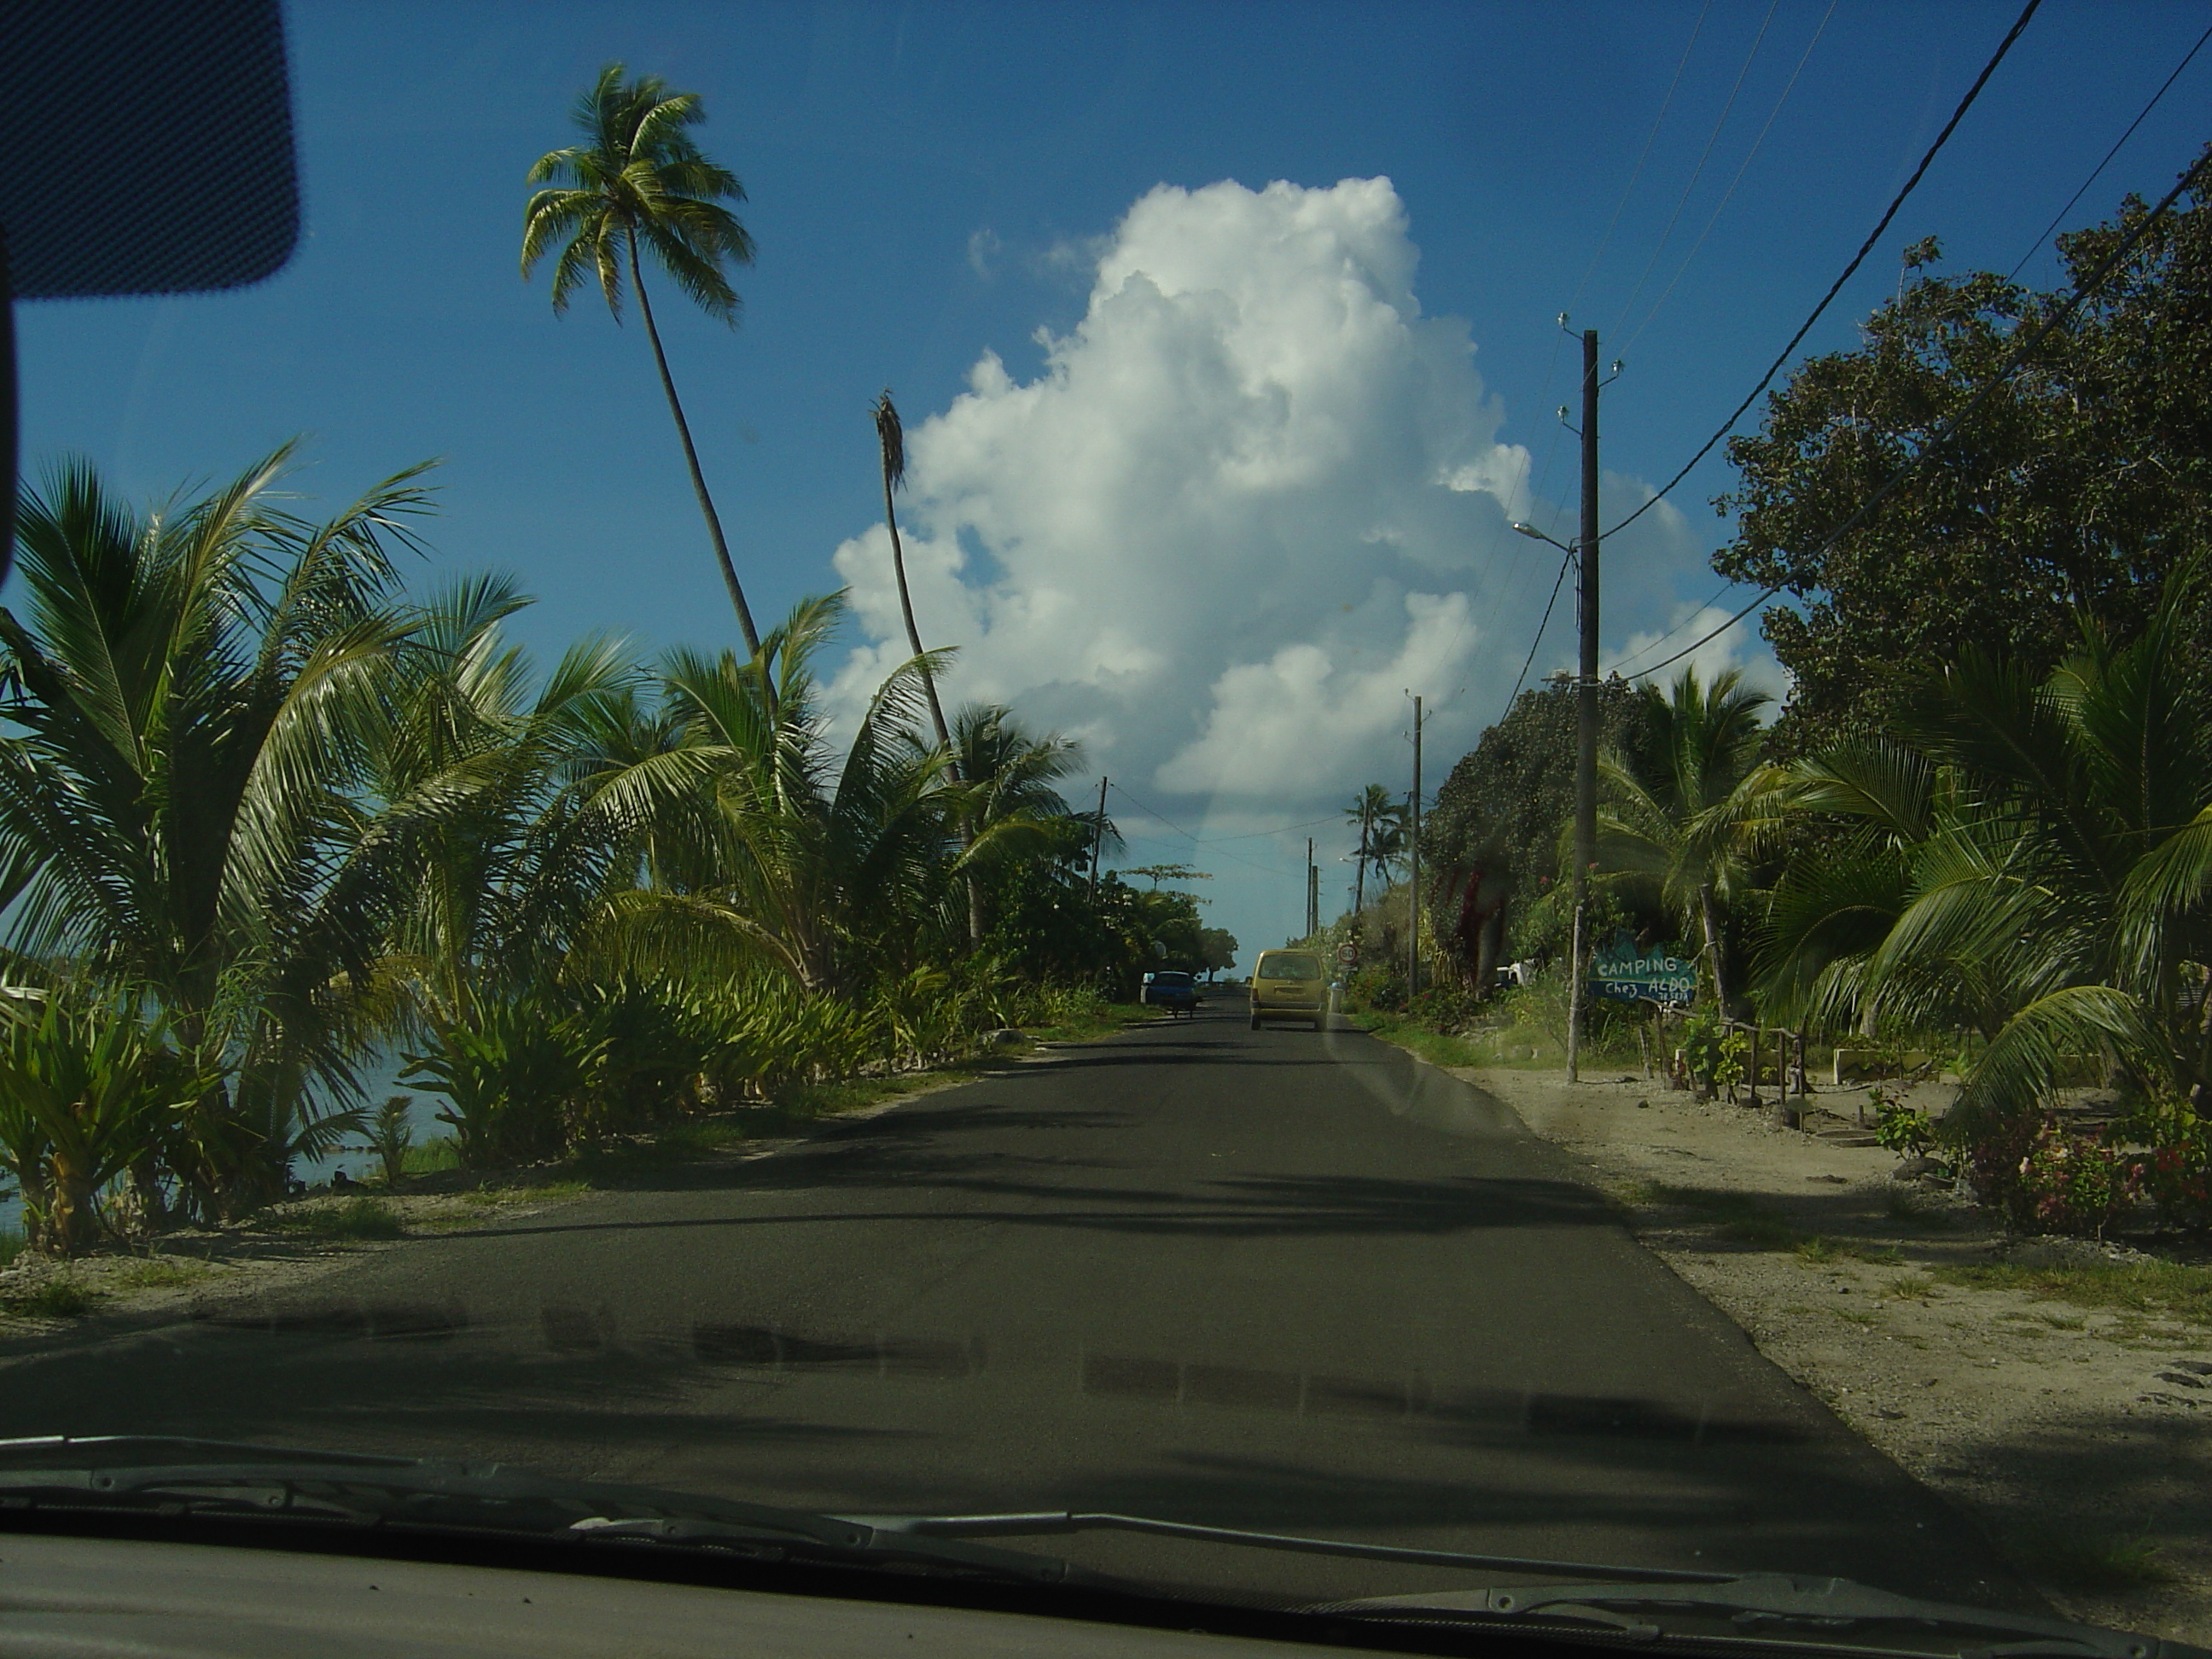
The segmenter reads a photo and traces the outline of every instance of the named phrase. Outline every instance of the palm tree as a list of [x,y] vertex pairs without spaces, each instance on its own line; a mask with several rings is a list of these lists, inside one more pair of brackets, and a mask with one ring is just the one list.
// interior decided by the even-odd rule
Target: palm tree
[[575,106],[572,116],[588,142],[550,152],[531,167],[526,182],[546,185],[527,204],[520,266],[526,280],[541,258],[565,237],[555,269],[551,298],[556,313],[565,313],[571,294],[589,278],[596,279],[611,314],[620,320],[624,271],[635,293],[715,556],[750,654],[758,657],[760,641],[730,555],[665,356],[641,270],[639,246],[642,240],[677,287],[711,316],[735,328],[742,304],[725,267],[751,264],[756,248],[745,228],[721,201],[746,199],[737,176],[706,158],[684,130],[705,118],[696,94],[671,94],[658,76],[627,81],[624,65],[611,62]]
[[1729,995],[1723,914],[1748,895],[1755,854],[1783,817],[1783,773],[1759,762],[1760,712],[1771,699],[1742,684],[1741,671],[1729,671],[1703,683],[1694,668],[1685,668],[1664,696],[1648,684],[1643,693],[1651,699],[1653,735],[1647,752],[1634,757],[1613,752],[1601,757],[1600,769],[1610,799],[1599,818],[1601,865],[1620,878],[1655,886],[1662,903],[1699,932],[1716,1006],[1725,1013]]
[[217,1079],[163,1152],[191,1208],[227,1215],[275,1189],[290,1156],[324,1149],[354,1124],[317,1106],[311,1085],[349,1093],[351,1060],[369,1026],[385,919],[407,878],[363,784],[368,748],[413,623],[395,601],[392,547],[415,544],[406,521],[428,505],[415,469],[385,482],[328,522],[314,525],[277,508],[272,495],[292,456],[287,446],[205,499],[138,515],[114,499],[88,465],[67,465],[24,505],[18,538],[27,617],[0,609],[0,712],[14,729],[0,743],[0,856],[7,944],[33,972],[60,970],[135,988],[163,1018],[195,1070]]
[[[879,441],[886,519],[903,620],[914,658],[926,659],[915,617],[895,510],[894,491],[903,481],[905,468],[902,426],[887,387],[871,407]],[[949,750],[953,750],[952,738],[941,708],[933,675],[925,660],[921,676],[933,724],[939,743]],[[957,750],[953,776],[958,777]]]
[[[804,600],[766,641],[761,660],[776,664],[774,713],[766,681],[727,654],[672,651],[659,672],[681,738],[671,750],[600,785],[595,807],[647,828],[654,848],[655,883],[615,901],[616,924],[642,948],[778,971],[808,990],[854,997],[881,979],[903,974],[945,942],[937,921],[957,854],[964,792],[947,783],[950,750],[919,737],[925,657],[902,665],[878,689],[843,754],[831,750],[811,665],[842,617],[842,598]],[[988,858],[994,830],[978,835],[968,855]]]
[[2197,579],[2172,583],[2146,633],[2118,649],[2096,637],[2041,684],[2002,660],[1969,652],[1934,685],[1911,749],[1825,758],[1800,766],[1798,805],[1856,830],[1841,852],[1795,866],[1777,891],[1796,907],[1783,921],[1830,921],[1770,929],[1771,975],[1793,974],[1814,998],[1852,1012],[1868,1026],[1908,1030],[1956,1020],[1978,1025],[1990,1039],[1957,1103],[1962,1123],[2016,1114],[2043,1102],[2081,1056],[2102,1054],[2154,1098],[2185,1102],[2197,1116],[2212,1116],[2212,1005],[2204,964],[2212,958],[2212,773],[2185,665],[2186,629],[2203,586]]
[[1379,879],[1384,878],[1389,867],[1403,856],[1408,806],[1394,798],[1384,784],[1372,783],[1366,786],[1343,815],[1358,831],[1358,849],[1355,860],[1355,915],[1364,910],[1364,877],[1370,863],[1375,866]]

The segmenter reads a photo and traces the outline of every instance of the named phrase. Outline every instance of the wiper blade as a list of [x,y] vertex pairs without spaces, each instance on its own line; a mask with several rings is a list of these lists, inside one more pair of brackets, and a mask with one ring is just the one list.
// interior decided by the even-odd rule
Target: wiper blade
[[1692,1642],[1698,1646],[1866,1656],[1870,1659],[2212,1659],[2212,1650],[2029,1615],[1916,1600],[1843,1579],[1595,1565],[1423,1549],[1241,1530],[1103,1511],[842,1517],[878,1531],[955,1539],[1040,1536],[1104,1528],[1241,1547],[1426,1566],[1559,1577],[1566,1582],[1325,1602],[1300,1609],[1314,1615],[1410,1623],[1542,1630],[1636,1643]]
[[878,1529],[838,1516],[611,1483],[567,1480],[507,1466],[345,1454],[307,1453],[212,1441],[134,1437],[52,1437],[0,1441],[0,1519],[9,1512],[131,1514],[481,1534],[592,1546],[654,1546],[736,1555],[754,1561],[921,1571],[1026,1583],[1109,1587],[1112,1582],[1054,1559]]
[[1235,1529],[1104,1512],[1042,1512],[921,1516],[846,1516],[838,1518],[878,1531],[944,1538],[1046,1536],[1094,1530],[1119,1530],[1262,1549],[1459,1569],[1571,1575],[1584,1581],[1612,1577],[1647,1584],[1655,1582],[1697,1584],[1735,1582],[1736,1575],[1725,1572],[1613,1566],[1535,1559],[1429,1550]]
[[1843,1579],[1753,1574],[1693,1585],[1655,1581],[1522,1585],[1318,1603],[1304,1611],[1328,1617],[1463,1626],[1561,1627],[1638,1643],[1680,1642],[1825,1655],[1925,1656],[1929,1659],[2212,1659],[2206,1650],[2148,1637],[1996,1610],[1917,1600]]

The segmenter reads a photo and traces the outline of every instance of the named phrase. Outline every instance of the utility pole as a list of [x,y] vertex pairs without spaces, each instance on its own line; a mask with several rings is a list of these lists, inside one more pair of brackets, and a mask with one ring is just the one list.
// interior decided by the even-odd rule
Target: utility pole
[[1600,386],[1597,331],[1583,331],[1582,462],[1580,532],[1577,540],[1579,645],[1572,930],[1567,1065],[1570,1082],[1578,1081],[1579,1057],[1586,998],[1589,878],[1596,858],[1596,752],[1599,727],[1598,692],[1600,594],[1598,404]]
[[1314,862],[1312,837],[1307,838],[1307,852],[1305,864],[1305,896],[1306,936],[1310,939],[1317,929],[1316,890],[1316,869]]
[[1422,758],[1423,698],[1418,695],[1414,696],[1413,763],[1409,856],[1409,952],[1407,993],[1409,999],[1419,992],[1420,917],[1420,838],[1422,801]]
[[1109,779],[1102,775],[1099,793],[1097,815],[1095,824],[1090,879],[1090,889],[1095,893],[1099,882],[1101,854],[1104,825]]

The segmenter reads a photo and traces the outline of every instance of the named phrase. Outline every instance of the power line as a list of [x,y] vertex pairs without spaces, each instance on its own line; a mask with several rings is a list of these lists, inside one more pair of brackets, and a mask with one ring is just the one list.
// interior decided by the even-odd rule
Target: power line
[[1617,335],[1624,325],[1680,217],[1726,124],[1778,6],[1780,0],[1770,0],[1769,8],[1698,161],[1679,197],[1675,207],[1608,335]]
[[[2181,196],[2191,188],[2212,156],[2201,156],[2159,203],[2152,208],[2062,305],[2033,328],[2008,359],[1964,406],[1949,417],[1918,453],[1897,469],[1866,501],[1825,538],[1811,556],[1823,555],[1893,492],[1954,435],[1966,419],[2000,387],[2054,329],[2065,325]],[[1687,655],[1738,623],[1754,609],[1781,591],[1782,583],[1768,586],[1729,619],[1688,646],[1639,672],[1652,674]]]
[[2043,1],[2027,0],[2026,5],[1914,170],[1850,262],[1749,393],[1674,477],[1640,507],[1601,534],[1614,535],[1666,497],[1729,433],[1773,380],[1885,234],[1892,221],[1914,191]]
[[1840,0],[1831,1],[1753,143],[1694,243],[1659,297],[1629,337],[1616,349],[1624,354],[1635,344],[1669,299],[1715,228],[1786,103]]
[[[2212,41],[2212,27],[2207,27],[2067,202],[2036,239],[2034,243],[2008,275],[2008,281],[2016,279],[2020,272],[2041,248],[2056,229],[2160,102],[2171,88],[2209,41]],[[1726,581],[1712,597],[1692,611],[1686,619],[1638,652],[1631,653],[1615,666],[1615,672],[1649,672],[1631,670],[1629,666],[1637,658],[1648,653],[1695,623],[1698,617],[1718,603],[1732,589],[1744,585],[1737,581]],[[1809,57],[1813,44],[1817,42],[1820,31],[1816,29],[1813,43],[1808,43],[1806,55]],[[1638,327],[1638,334],[1652,318],[1648,315]],[[1663,294],[1661,300],[1654,307],[1653,315],[1667,298]],[[1836,0],[1831,0],[1829,13],[1832,14]],[[1804,59],[1800,58],[1799,70],[1802,70]],[[1825,29],[1826,19],[1824,15],[1821,29]],[[1635,337],[1632,336],[1628,343],[1632,344]],[[1786,87],[1784,94],[1785,100],[1789,90]],[[1797,77],[1793,74],[1792,85]],[[1770,127],[1773,118],[1769,116]],[[1707,231],[1712,228],[1709,222]]]
[[2208,27],[2130,124],[2037,238],[2033,244],[2008,275],[2008,282],[2014,279],[2044,245],[2153,110],[2212,36],[2212,27]]
[[[1610,242],[1644,168],[1713,2],[1705,0],[1678,61],[1662,102],[1607,226],[1569,300],[1567,308],[1570,313],[1579,301]],[[1559,428],[1553,427],[1539,464],[1530,504],[1541,495],[1557,447]],[[1555,378],[1560,346],[1556,337],[1543,380],[1539,406],[1547,405]]]
[[1552,593],[1523,664],[1499,719],[1510,712],[1513,702],[1519,694],[1534,656],[1547,629],[1565,575],[1576,556],[1571,548],[1563,559]]
[[1628,666],[1638,658],[1656,649],[1668,640],[1695,624],[1703,615],[1727,596],[1731,590],[1746,585],[1732,579],[1727,580],[1713,596],[1696,607],[1679,623],[1636,651],[1628,653],[1614,665],[1613,672],[1618,673],[1634,672]]
[[[1200,837],[1139,799],[1119,783],[1111,783],[1109,787],[1121,795],[1142,812],[1170,828],[1195,846],[1205,844]],[[1280,873],[1279,870],[1265,866],[1234,853],[1224,852],[1223,855],[1266,873],[1275,874]]]

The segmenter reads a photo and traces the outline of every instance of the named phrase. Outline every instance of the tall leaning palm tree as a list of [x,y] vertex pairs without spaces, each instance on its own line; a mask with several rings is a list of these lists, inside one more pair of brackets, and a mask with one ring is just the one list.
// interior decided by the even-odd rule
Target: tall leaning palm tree
[[955,750],[915,617],[895,509],[894,489],[903,482],[905,469],[902,427],[887,387],[871,407],[878,437],[886,517],[902,616],[913,656],[921,661],[921,678],[938,741],[953,756],[954,778],[958,779],[958,750]]
[[596,280],[611,313],[620,320],[624,279],[635,292],[711,542],[749,652],[757,658],[761,642],[733,565],[670,370],[642,274],[641,241],[680,290],[709,315],[735,327],[742,305],[725,268],[752,264],[756,249],[748,231],[722,202],[746,199],[737,176],[706,158],[685,131],[705,118],[697,94],[672,94],[658,76],[628,79],[624,64],[611,62],[575,106],[572,115],[587,142],[547,153],[531,167],[526,181],[544,185],[528,202],[520,264],[525,279],[558,241],[551,298],[556,315],[586,280]]

